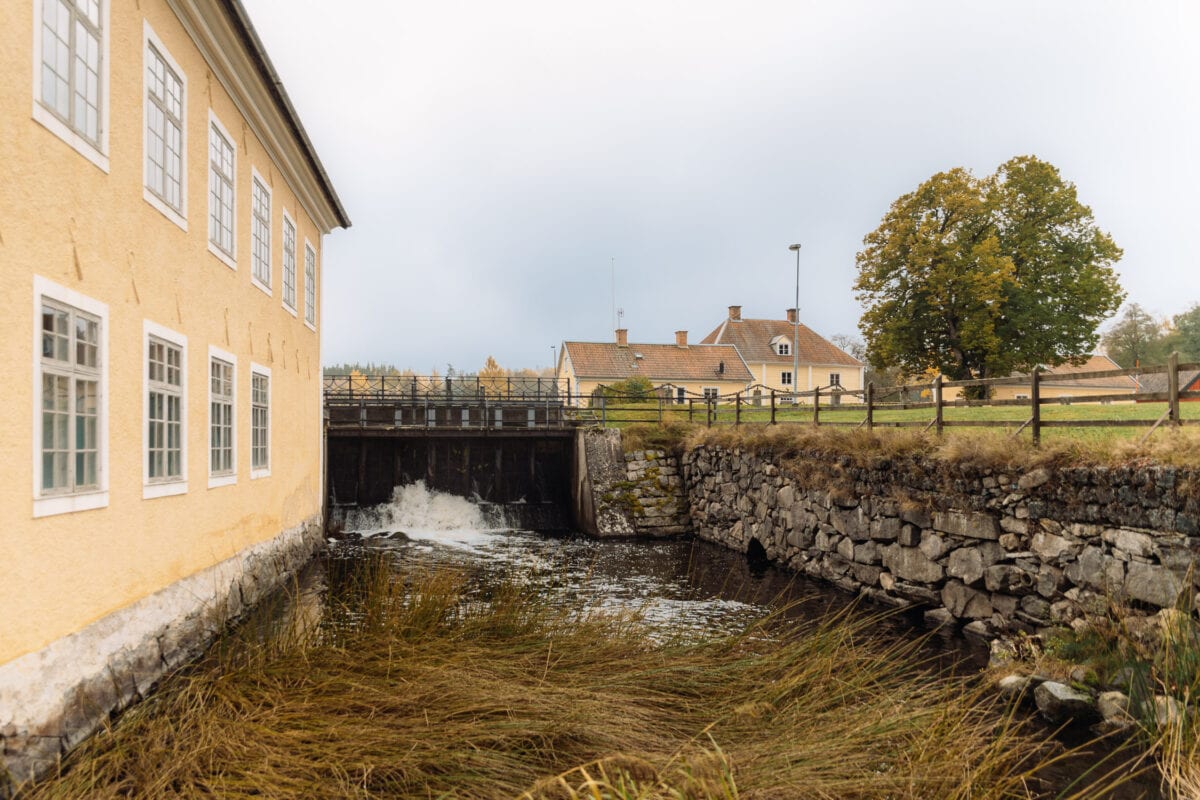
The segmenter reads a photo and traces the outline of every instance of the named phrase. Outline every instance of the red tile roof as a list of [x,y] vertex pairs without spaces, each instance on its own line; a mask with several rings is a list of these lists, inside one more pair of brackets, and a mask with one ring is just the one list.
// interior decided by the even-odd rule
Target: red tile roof
[[[749,363],[768,363],[793,364],[795,357],[791,352],[786,356],[777,354],[771,345],[772,339],[782,335],[789,343],[795,336],[795,325],[786,320],[742,319],[733,320],[727,319],[701,341],[706,344],[731,344],[737,347],[743,358]],[[799,327],[799,338],[796,349],[801,364],[830,365],[862,367],[863,363],[843,351],[801,323]]]
[[[606,380],[622,380],[641,375],[656,383],[670,382],[731,381],[747,384],[753,380],[753,376],[736,349],[728,345],[690,345],[684,348],[673,344],[646,344],[630,343],[627,347],[611,343],[567,341],[563,345],[578,378]],[[718,371],[723,363],[723,373]]]
[[[1057,378],[1044,381],[1043,386],[1111,389],[1115,392],[1135,390],[1138,382],[1128,375],[1119,377],[1066,380]],[[1043,369],[1043,376],[1067,376],[1078,373],[1109,371],[1123,369],[1106,355],[1092,354],[1084,364],[1077,366],[1068,363]],[[1027,373],[1014,373],[1014,375],[1024,375]]]

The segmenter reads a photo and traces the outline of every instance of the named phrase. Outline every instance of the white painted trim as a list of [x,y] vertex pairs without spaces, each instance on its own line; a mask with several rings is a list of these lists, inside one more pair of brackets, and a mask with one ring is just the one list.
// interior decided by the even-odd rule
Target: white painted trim
[[[280,230],[281,279],[280,283],[281,305],[293,318],[298,316],[297,304],[300,298],[300,273],[303,266],[303,259],[304,253],[300,245],[299,229],[286,207],[282,207],[282,218]],[[284,278],[286,253],[286,238],[284,234],[287,222],[291,224],[293,229],[293,247],[297,251],[293,253],[293,291],[296,295],[294,304],[289,306],[286,296],[286,282]]]
[[312,331],[316,332],[316,321],[319,317],[319,312],[321,293],[321,269],[318,249],[313,247],[306,235],[304,240],[305,250],[304,254],[305,258],[303,265],[304,269],[305,287],[308,283],[307,266],[307,251],[311,250],[314,256],[313,260],[315,280],[314,293],[314,304],[313,321],[307,320],[307,297],[298,298],[298,302],[303,303],[304,310],[304,325]]
[[268,278],[273,281],[273,256],[274,252],[273,237],[271,230],[274,215],[273,190],[266,178],[259,173],[252,164],[251,169],[251,179],[248,206],[250,215],[249,238],[250,275],[252,284],[269,296],[273,296],[272,287],[261,282],[255,274],[254,229],[255,224],[254,207],[254,186],[256,180],[267,194],[268,208],[267,230],[268,240],[267,256]]
[[[143,103],[142,134],[143,198],[186,233],[188,229],[187,209],[188,189],[188,133],[187,104],[189,99],[186,74],[175,60],[147,21],[143,19],[143,50],[142,87]],[[146,78],[148,72],[151,44],[180,80],[182,96],[181,111],[181,142],[180,209],[172,208],[148,187],[148,169],[146,152],[150,98]]]
[[[107,507],[109,503],[109,477],[108,464],[109,446],[108,415],[109,381],[108,359],[109,355],[109,309],[108,305],[35,274],[33,278],[32,372],[33,392],[32,415],[33,430],[31,455],[33,512],[34,518]],[[98,489],[74,494],[42,496],[40,476],[41,457],[42,407],[41,354],[41,303],[43,296],[100,318],[99,366],[100,384],[98,395],[97,444]]]
[[233,156],[233,170],[232,235],[232,254],[226,253],[212,241],[209,227],[213,210],[211,190],[206,187],[207,207],[208,216],[205,221],[206,235],[209,251],[232,270],[237,271],[237,210],[238,206],[237,177],[237,168],[238,156],[236,140],[216,115],[212,108],[208,108],[208,121],[209,125],[206,129],[206,176],[211,181],[211,130],[214,125],[232,148]]
[[251,466],[250,479],[257,479],[270,477],[273,460],[272,443],[273,411],[273,382],[270,368],[251,362],[250,366],[251,380],[249,392],[250,407],[253,411],[253,374],[264,375],[268,379],[267,414],[267,462],[268,466],[264,469],[254,469],[253,464],[253,413],[250,414],[251,434],[250,440],[251,444]]
[[[149,499],[186,494],[188,489],[188,397],[190,386],[188,371],[188,352],[186,336],[144,318],[143,323],[143,340],[142,369],[143,373],[142,454],[143,499]],[[151,335],[179,347],[181,351],[181,443],[181,474],[179,478],[153,481],[149,479],[147,454],[149,446],[148,427],[149,401],[149,342]]]
[[42,66],[41,27],[44,0],[33,0],[33,77],[32,118],[106,174],[110,172],[109,150],[110,32],[109,0],[100,0],[101,30],[101,59],[99,121],[99,147],[72,129],[55,114],[40,103]]
[[[213,345],[208,345],[208,357],[205,363],[205,378],[207,387],[208,407],[206,434],[205,440],[209,442],[206,454],[208,480],[207,484],[209,489],[236,484],[237,480],[238,448],[237,421],[238,415],[237,410],[239,397],[237,375],[237,356]],[[232,364],[233,397],[231,423],[232,472],[228,474],[214,475],[212,471],[211,447],[212,399],[211,362],[214,358]]]

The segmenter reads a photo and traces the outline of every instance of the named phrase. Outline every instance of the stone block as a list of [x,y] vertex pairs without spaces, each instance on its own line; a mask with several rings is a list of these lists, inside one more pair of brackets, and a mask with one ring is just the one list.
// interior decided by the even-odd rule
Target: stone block
[[951,580],[946,583],[941,592],[941,599],[942,603],[954,617],[962,619],[984,619],[991,616],[993,612],[993,608],[989,595],[971,588],[956,580]]
[[1074,544],[1065,537],[1043,531],[1038,531],[1033,536],[1030,543],[1030,550],[1044,561],[1057,562],[1065,556],[1073,556],[1077,550],[1079,546]]
[[905,547],[893,543],[884,549],[882,558],[885,568],[902,580],[931,584],[940,582],[944,577],[944,568],[929,558],[919,548]]
[[835,509],[831,514],[831,523],[838,532],[856,541],[867,541],[870,537],[870,523],[863,515],[861,509],[856,508],[843,508]]
[[1120,589],[1124,581],[1125,568],[1121,562],[1094,546],[1086,546],[1074,562],[1065,567],[1064,574],[1069,581],[1077,586],[1088,587],[1104,592],[1114,592]]
[[900,517],[903,521],[911,524],[918,528],[930,528],[933,524],[933,516],[928,509],[917,506],[915,507],[901,507],[900,512]]
[[1173,607],[1183,587],[1182,581],[1173,571],[1161,566],[1132,562],[1128,564],[1124,584],[1124,592],[1130,598],[1162,608]]
[[922,531],[919,548],[928,558],[935,561],[941,558],[946,552],[948,548],[947,544],[944,538],[933,531]]
[[1046,484],[1051,479],[1051,472],[1045,467],[1032,470],[1022,475],[1017,482],[1018,488],[1023,491],[1028,491]]
[[958,579],[970,586],[979,585],[982,581],[984,568],[983,557],[977,548],[969,546],[957,549],[950,553],[947,568],[947,573],[950,577]]
[[932,527],[937,530],[949,534],[971,538],[990,540],[997,540],[1001,532],[997,520],[990,515],[976,512],[950,511],[935,513]]
[[853,551],[852,560],[859,563],[866,564],[878,564],[881,558],[880,551],[880,546],[875,542],[866,542],[854,546]]
[[884,517],[871,520],[871,538],[880,541],[894,541],[899,537],[901,529],[901,520],[897,517]]
[[1028,521],[1011,516],[1006,515],[1000,519],[999,523],[1001,528],[1005,533],[1023,535],[1028,534],[1029,525]]
[[897,540],[900,545],[907,547],[914,547],[919,544],[921,536],[921,529],[910,523],[906,523],[901,526]]
[[880,577],[883,571],[881,567],[865,564],[855,563],[850,565],[850,572],[858,582],[864,585],[871,586],[878,585],[880,581]]
[[1154,553],[1154,540],[1149,534],[1124,528],[1106,529],[1102,534],[1103,541],[1111,545],[1114,549],[1122,551],[1133,556],[1148,557]]
[[1041,715],[1050,722],[1057,723],[1070,719],[1078,721],[1092,721],[1098,716],[1095,705],[1090,695],[1058,682],[1046,680],[1034,690],[1034,698]]
[[852,539],[847,537],[842,539],[837,546],[837,553],[848,561],[854,560],[855,545]]

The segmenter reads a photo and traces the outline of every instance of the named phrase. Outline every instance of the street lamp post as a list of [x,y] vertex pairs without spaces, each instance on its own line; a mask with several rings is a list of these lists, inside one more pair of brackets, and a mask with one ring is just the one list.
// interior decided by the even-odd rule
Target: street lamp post
[[794,334],[792,344],[792,348],[794,359],[794,366],[792,375],[793,393],[793,407],[797,406],[798,400],[797,388],[798,384],[798,370],[799,366],[798,353],[799,323],[799,272],[801,244],[795,243],[790,245],[788,249],[796,253],[795,305],[793,314],[794,328]]

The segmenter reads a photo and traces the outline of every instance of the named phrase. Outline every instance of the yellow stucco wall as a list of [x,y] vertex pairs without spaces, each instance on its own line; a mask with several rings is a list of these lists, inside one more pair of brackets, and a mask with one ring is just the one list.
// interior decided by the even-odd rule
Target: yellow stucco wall
[[[801,362],[799,369],[797,391],[811,391],[814,386],[822,387],[822,397],[825,398],[825,388],[829,386],[830,373],[839,373],[841,386],[850,392],[863,389],[863,369],[859,367],[850,367],[842,365],[824,365],[808,364]],[[782,373],[794,371],[792,366],[772,363],[759,363],[749,365],[758,382],[781,393],[790,393],[794,387],[782,383]],[[863,403],[861,396],[845,395],[840,398],[842,403]],[[812,398],[801,398],[801,402],[812,403]]]
[[[0,262],[5,285],[0,301],[4,325],[5,414],[0,422],[0,610],[0,664],[35,650],[149,594],[306,520],[320,511],[320,355],[318,334],[304,324],[304,240],[317,251],[318,286],[321,263],[320,232],[164,0],[113,0],[109,13],[108,174],[93,164],[32,118],[34,3],[10,2],[0,34]],[[35,275],[108,305],[106,375],[101,412],[108,424],[107,468],[109,496],[106,508],[34,518],[35,420]],[[145,319],[186,335],[186,494],[143,500],[144,326]],[[143,198],[144,21],[148,23],[186,77],[186,233]],[[210,107],[233,136],[236,149],[236,272],[208,252],[208,124]],[[208,489],[208,346],[236,354],[236,484]],[[250,283],[250,186],[252,166],[272,185],[272,297]],[[250,362],[271,369],[271,475],[250,479]],[[297,317],[281,308],[282,216],[285,208],[297,226]]]

